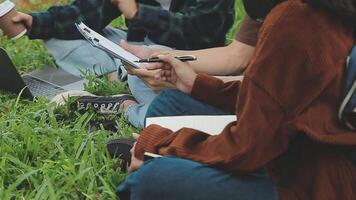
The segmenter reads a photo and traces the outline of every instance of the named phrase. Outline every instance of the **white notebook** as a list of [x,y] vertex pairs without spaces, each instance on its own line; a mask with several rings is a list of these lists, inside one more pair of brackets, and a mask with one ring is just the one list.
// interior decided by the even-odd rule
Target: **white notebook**
[[156,124],[169,129],[173,131],[176,131],[184,127],[196,129],[212,135],[216,135],[220,134],[225,127],[230,123],[237,120],[236,115],[218,115],[208,116],[197,115],[193,116],[181,116],[159,117],[146,118],[146,127],[152,124]]
[[[146,127],[153,124],[159,125],[163,127],[167,128],[173,131],[177,131],[182,128],[191,128],[202,131],[211,135],[216,135],[220,134],[225,127],[230,123],[237,120],[236,115],[211,115],[207,116],[203,115],[195,115],[191,116],[180,116],[158,117],[146,118]],[[148,151],[144,153],[146,159],[161,157],[161,155],[149,153]]]
[[135,62],[135,61],[139,60],[139,58],[133,54],[120,47],[119,45],[114,43],[108,39],[91,29],[83,23],[81,22],[82,23],[77,23],[75,24],[78,30],[87,40],[89,42],[95,47],[100,48],[114,57],[120,59],[120,60],[129,64],[133,67],[139,68],[139,63]]

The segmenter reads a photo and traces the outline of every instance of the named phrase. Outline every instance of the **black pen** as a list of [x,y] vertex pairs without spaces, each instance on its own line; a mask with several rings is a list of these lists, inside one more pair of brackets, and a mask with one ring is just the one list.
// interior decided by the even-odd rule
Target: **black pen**
[[[175,58],[183,62],[189,61],[193,61],[197,60],[197,57],[192,55],[185,55],[183,56],[176,56]],[[162,60],[161,60],[157,57],[153,57],[146,59],[141,59],[134,62],[141,63],[147,63],[158,62],[162,62]]]

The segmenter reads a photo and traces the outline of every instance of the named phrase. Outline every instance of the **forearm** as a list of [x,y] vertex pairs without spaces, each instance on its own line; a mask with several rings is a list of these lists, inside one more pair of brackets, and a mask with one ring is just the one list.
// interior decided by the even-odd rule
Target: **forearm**
[[211,75],[221,76],[232,75],[240,74],[242,70],[247,67],[254,53],[255,47],[247,45],[241,42],[235,40],[229,45],[225,47],[221,47],[201,50],[191,51],[187,51],[173,50],[171,54],[178,55],[185,55],[189,54],[197,56],[197,60],[189,63],[194,70],[198,73],[205,73]]
[[77,39],[82,37],[76,28],[74,23],[82,21],[87,25],[96,31],[101,32],[104,27],[113,19],[119,15],[120,13],[117,8],[112,5],[109,0],[75,0],[72,4],[63,6],[54,6],[50,8],[47,12],[35,13],[31,14],[33,18],[33,23],[31,31],[29,35],[31,39],[48,39],[53,37],[63,39]]
[[[146,3],[142,3],[138,4],[138,10],[133,19],[129,20],[131,27],[133,28],[137,27],[142,28],[147,32],[149,38],[156,43],[178,49],[188,49],[192,50],[220,46],[224,46],[225,35],[232,24],[233,20],[233,9],[231,0],[220,1],[218,0],[207,0],[205,1],[198,1],[195,3],[181,3],[184,4],[178,10],[172,11],[168,11],[156,6],[146,5]],[[204,22],[209,19],[209,23]]]
[[219,79],[223,81],[225,83],[233,81],[238,81],[242,82],[244,77],[243,75],[239,75],[237,76],[214,76],[214,77]]

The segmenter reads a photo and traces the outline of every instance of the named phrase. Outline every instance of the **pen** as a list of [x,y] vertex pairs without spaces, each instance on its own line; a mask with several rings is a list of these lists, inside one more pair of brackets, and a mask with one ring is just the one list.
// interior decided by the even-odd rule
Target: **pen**
[[[183,62],[190,61],[198,60],[197,59],[197,57],[192,55],[185,55],[183,56],[176,56],[175,58]],[[147,63],[158,62],[162,62],[162,60],[161,60],[157,57],[153,57],[146,59],[141,59],[134,62],[141,63]]]

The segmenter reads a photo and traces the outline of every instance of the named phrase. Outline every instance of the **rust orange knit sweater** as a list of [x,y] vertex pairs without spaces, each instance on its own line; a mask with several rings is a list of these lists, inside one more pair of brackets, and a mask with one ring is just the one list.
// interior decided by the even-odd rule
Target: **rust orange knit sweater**
[[254,58],[245,74],[243,82],[234,82],[224,83],[217,79],[203,75],[198,76],[193,87],[192,96],[200,100],[238,115],[238,121],[228,125],[219,136],[211,136],[196,130],[184,128],[175,133],[154,124],[143,130],[136,146],[135,153],[141,159],[144,151],[166,155],[176,155],[180,157],[208,164],[233,173],[247,173],[263,167],[267,168],[279,190],[282,200],[300,199],[305,200],[356,200],[356,169],[343,153],[356,148],[356,133],[345,129],[338,123],[337,112],[340,102],[346,59],[353,44],[352,30],[344,24],[335,16],[321,10],[314,9],[300,0],[288,0],[271,11],[261,28]]

